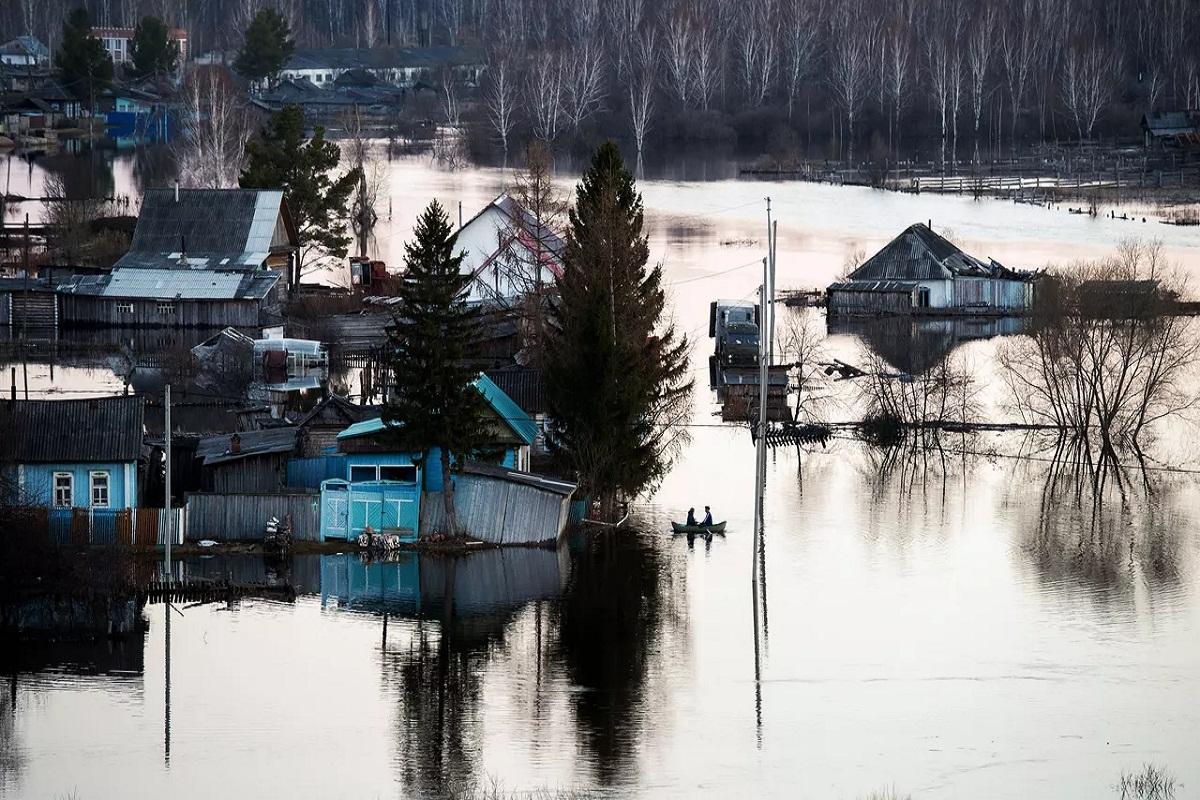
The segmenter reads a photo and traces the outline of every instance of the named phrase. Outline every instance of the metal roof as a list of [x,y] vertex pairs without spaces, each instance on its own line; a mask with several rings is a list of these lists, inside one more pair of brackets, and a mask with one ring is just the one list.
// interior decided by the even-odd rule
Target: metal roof
[[18,463],[85,463],[108,462],[119,463],[137,461],[142,453],[144,429],[144,398],[133,396],[76,400],[0,401],[0,460]]
[[115,299],[206,300],[259,300],[265,298],[279,279],[279,274],[269,270],[249,272],[206,270],[162,269],[117,267],[109,275],[77,276],[71,281],[60,285],[59,291],[72,294],[102,296]]
[[223,189],[180,189],[177,200],[173,189],[153,189],[145,193],[129,251],[114,266],[121,267],[176,269],[214,269],[247,270],[260,268],[270,252],[275,229],[284,210],[282,192],[275,190]]
[[562,496],[570,496],[576,489],[578,485],[557,479],[532,473],[526,473],[494,465],[471,461],[466,461],[463,466],[464,473],[488,477],[521,484]]
[[282,71],[333,69],[368,69],[433,68],[448,65],[482,64],[483,60],[478,52],[469,48],[449,46],[436,46],[423,48],[297,48],[284,67]]
[[993,277],[993,266],[971,256],[923,224],[918,223],[909,227],[856,269],[848,276],[851,281],[876,280],[945,280],[958,276]]
[[530,414],[544,413],[547,409],[543,375],[540,369],[515,365],[487,371],[487,376],[521,408]]
[[847,291],[877,293],[909,293],[919,285],[917,282],[909,281],[888,280],[880,281],[857,280],[853,281],[834,283],[828,287],[828,291]]
[[1177,136],[1200,132],[1200,112],[1194,111],[1166,111],[1143,116],[1143,127],[1155,136]]
[[290,426],[253,431],[236,432],[240,439],[239,453],[231,452],[231,439],[234,434],[222,434],[201,439],[197,445],[195,457],[201,459],[206,466],[229,462],[249,457],[268,454],[290,452],[295,449],[298,429]]

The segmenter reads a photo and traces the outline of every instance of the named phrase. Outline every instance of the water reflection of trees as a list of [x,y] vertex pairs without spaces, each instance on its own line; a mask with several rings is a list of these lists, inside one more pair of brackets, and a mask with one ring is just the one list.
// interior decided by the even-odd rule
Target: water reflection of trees
[[1037,503],[1017,503],[1028,548],[1038,569],[1048,578],[1076,577],[1104,588],[1126,584],[1137,574],[1149,582],[1174,582],[1178,575],[1179,540],[1176,531],[1189,527],[1176,517],[1171,503],[1175,488],[1173,482],[1149,466],[1136,453],[1089,445],[1085,439],[1060,437],[1042,448],[1036,460],[1026,460],[1014,474],[1021,487],[1034,480],[1039,487]]

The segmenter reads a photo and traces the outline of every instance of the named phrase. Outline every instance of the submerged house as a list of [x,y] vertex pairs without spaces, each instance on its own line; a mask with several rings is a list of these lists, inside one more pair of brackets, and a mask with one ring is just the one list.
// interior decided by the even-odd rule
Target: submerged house
[[287,481],[287,465],[297,449],[297,428],[289,426],[213,436],[199,439],[194,456],[202,462],[202,484],[205,489],[221,493],[272,492],[285,488]]
[[2,499],[6,503],[19,503],[61,509],[125,509],[139,506],[139,464],[143,461],[144,405],[141,396],[77,400],[0,401],[0,471],[17,496]]
[[471,302],[510,308],[522,297],[553,286],[556,278],[561,275],[565,241],[557,232],[539,224],[527,210],[508,194],[501,194],[464,224],[457,233],[456,246],[466,252],[460,268],[463,275],[470,275],[467,299]]
[[223,328],[227,326],[254,328],[277,321],[281,290],[287,287],[298,238],[281,191],[252,190],[150,190],[145,195],[130,249],[107,275],[82,275],[59,287],[62,323],[71,326]]
[[963,314],[996,315],[1025,313],[1033,308],[1036,273],[1008,269],[994,260],[983,261],[968,254],[923,224],[916,224],[909,227],[851,273],[846,280],[832,284],[827,289],[829,315],[932,314]]

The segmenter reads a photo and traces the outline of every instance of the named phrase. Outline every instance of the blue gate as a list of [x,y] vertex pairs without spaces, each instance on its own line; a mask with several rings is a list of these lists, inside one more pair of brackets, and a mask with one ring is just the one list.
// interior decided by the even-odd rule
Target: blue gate
[[322,539],[354,540],[368,528],[380,533],[397,533],[403,541],[415,541],[418,534],[420,490],[418,484],[395,481],[374,481],[350,483],[340,479],[329,479],[321,483],[321,525]]

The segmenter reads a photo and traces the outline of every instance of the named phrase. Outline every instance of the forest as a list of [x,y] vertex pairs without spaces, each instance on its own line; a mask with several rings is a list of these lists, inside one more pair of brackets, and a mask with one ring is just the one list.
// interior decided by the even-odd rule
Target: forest
[[[941,161],[1000,155],[1030,144],[1137,139],[1141,115],[1150,110],[1200,109],[1200,4],[1190,0],[601,0],[86,0],[94,25],[131,25],[148,13],[189,30],[191,54],[236,51],[249,21],[262,7],[276,7],[289,21],[298,47],[338,47],[460,45],[476,48],[488,68],[479,91],[476,117],[498,142],[516,130],[548,141],[582,131],[601,136],[630,136],[639,148],[649,138],[818,145],[826,157],[902,156],[908,147],[929,146],[924,156]],[[0,7],[0,36],[33,33],[54,49],[64,16],[81,0],[9,0]]]

